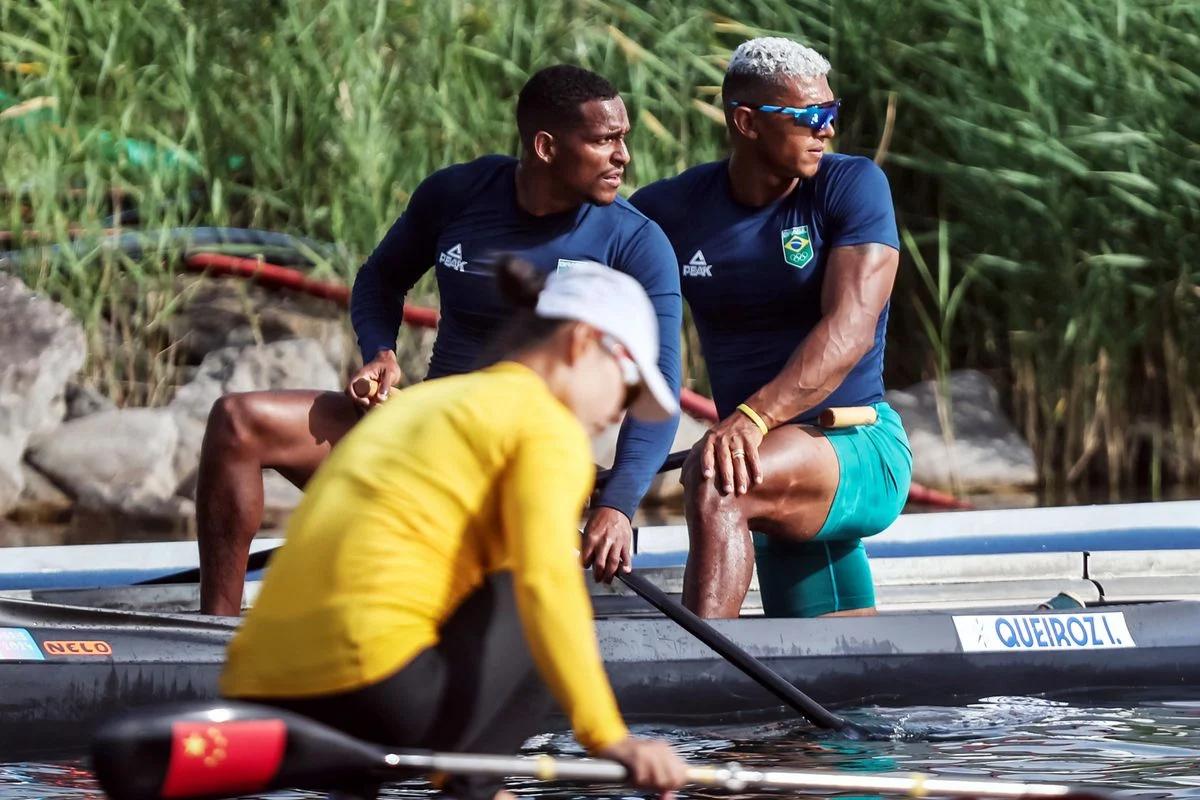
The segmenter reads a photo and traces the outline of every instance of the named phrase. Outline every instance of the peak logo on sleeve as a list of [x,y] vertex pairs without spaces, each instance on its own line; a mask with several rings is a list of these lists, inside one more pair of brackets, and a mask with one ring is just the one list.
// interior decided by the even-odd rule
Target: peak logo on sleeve
[[456,271],[465,272],[468,261],[464,259],[462,249],[461,243],[456,243],[455,245],[439,254],[438,263]]
[[697,250],[688,262],[682,265],[682,275],[685,277],[712,277],[712,265],[707,262],[701,250]]

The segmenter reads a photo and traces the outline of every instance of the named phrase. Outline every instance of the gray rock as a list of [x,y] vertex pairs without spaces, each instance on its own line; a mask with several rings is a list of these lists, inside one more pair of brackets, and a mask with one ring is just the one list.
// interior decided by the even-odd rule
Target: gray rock
[[82,366],[85,354],[84,330],[66,308],[29,290],[18,278],[0,273],[0,515],[8,512],[18,499],[24,486],[21,458],[31,437],[52,430],[61,423],[65,413],[64,390],[67,382]]
[[65,540],[66,525],[58,523],[45,523],[23,520],[14,521],[0,517],[0,548],[9,547],[18,547],[37,546],[49,544],[66,544],[71,542]]
[[113,410],[117,407],[109,398],[93,388],[81,384],[71,383],[66,386],[66,413],[65,417],[67,421],[105,411]]
[[320,344],[310,339],[291,339],[259,346],[227,347],[208,353],[190,382],[179,389],[167,408],[175,420],[179,433],[174,465],[178,485],[186,486],[193,482],[207,418],[214,402],[226,393],[286,389],[310,389],[338,391],[343,388],[339,375],[329,363]]
[[339,376],[325,358],[320,343],[307,339],[293,339],[262,345],[225,347],[208,354],[190,381],[178,390],[169,407],[174,415],[184,414],[202,420],[206,419],[213,403],[222,395],[233,392],[286,389],[313,389],[338,391],[343,388]]
[[927,381],[905,389],[889,391],[885,397],[901,416],[912,447],[914,460],[914,480],[927,486],[959,492],[988,491],[1036,485],[1038,477],[1033,451],[1001,410],[997,391],[986,376],[974,369],[950,373],[947,410],[951,424],[949,432],[943,430],[938,411],[938,394],[936,381]]
[[86,543],[152,541],[194,536],[195,505],[191,500],[176,495],[163,499],[142,497],[129,499],[118,505],[107,503],[96,497],[85,499],[75,507],[65,533],[65,543]]
[[93,508],[113,508],[135,516],[170,501],[177,483],[173,464],[178,438],[178,431],[172,415],[164,409],[119,409],[79,418],[33,440],[27,455],[28,460],[83,506]]
[[173,339],[179,343],[186,361],[197,364],[209,353],[225,347],[243,347],[305,337],[319,342],[326,358],[340,375],[359,359],[346,312],[335,303],[295,292],[269,290],[246,281],[226,279],[201,279],[189,283],[184,292],[188,303],[168,322]]
[[20,446],[12,443],[12,439],[0,438],[0,508],[6,514],[16,506],[25,487],[24,477],[21,471],[19,458],[13,458],[14,454],[20,455]]
[[[400,330],[397,343],[397,358],[403,374],[401,385],[407,386],[424,379],[427,373],[432,354],[433,346],[437,333],[436,329],[418,328],[405,324]],[[356,353],[355,367],[359,366],[362,360]]]
[[24,460],[21,465],[24,481],[24,487],[14,507],[9,513],[10,518],[26,522],[48,522],[65,519],[74,505],[74,500],[47,476]]

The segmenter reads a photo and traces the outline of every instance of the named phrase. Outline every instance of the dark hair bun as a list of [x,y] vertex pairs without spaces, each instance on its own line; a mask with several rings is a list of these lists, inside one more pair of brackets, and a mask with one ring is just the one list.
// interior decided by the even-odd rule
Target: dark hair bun
[[504,255],[497,258],[495,270],[500,291],[503,297],[511,304],[519,308],[532,310],[536,305],[538,297],[545,284],[547,275],[539,272],[529,261],[513,255]]

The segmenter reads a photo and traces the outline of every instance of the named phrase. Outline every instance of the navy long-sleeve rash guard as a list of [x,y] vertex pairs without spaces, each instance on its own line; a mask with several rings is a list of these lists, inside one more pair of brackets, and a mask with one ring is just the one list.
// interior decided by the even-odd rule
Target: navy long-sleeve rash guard
[[[681,367],[679,344],[682,303],[674,251],[659,227],[621,198],[606,206],[585,203],[576,210],[540,217],[525,212],[517,203],[515,185],[516,159],[502,156],[489,156],[438,171],[419,184],[406,209],[360,269],[352,293],[351,316],[365,363],[383,349],[394,349],[406,293],[430,267],[435,267],[441,302],[441,320],[427,377],[434,378],[472,370],[497,327],[511,315],[511,308],[499,295],[490,264],[497,253],[516,253],[546,272],[569,268],[576,261],[596,261],[629,274],[643,285],[658,315],[660,338],[659,366],[673,390],[679,392]],[[628,418],[620,431],[612,476],[597,502],[632,516],[671,445],[679,419],[650,424]]]

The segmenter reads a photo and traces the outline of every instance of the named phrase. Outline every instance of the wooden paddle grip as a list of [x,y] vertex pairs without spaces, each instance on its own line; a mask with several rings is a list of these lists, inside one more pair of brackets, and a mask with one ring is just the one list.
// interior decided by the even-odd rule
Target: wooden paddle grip
[[878,418],[876,410],[869,406],[860,406],[856,407],[835,407],[828,408],[821,412],[818,421],[820,426],[827,428],[841,428],[862,425],[872,425],[876,423]]
[[375,397],[380,389],[380,383],[373,378],[364,377],[356,380],[351,384],[351,390],[354,395],[361,398],[371,398]]

